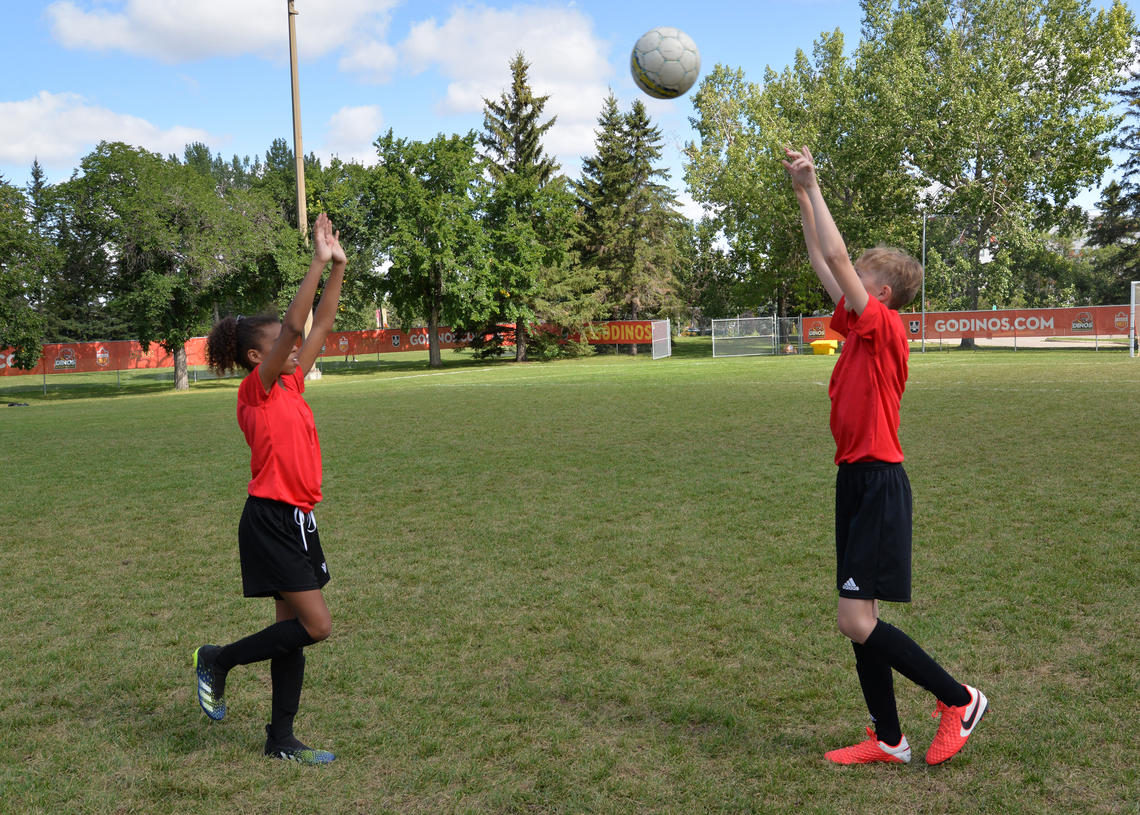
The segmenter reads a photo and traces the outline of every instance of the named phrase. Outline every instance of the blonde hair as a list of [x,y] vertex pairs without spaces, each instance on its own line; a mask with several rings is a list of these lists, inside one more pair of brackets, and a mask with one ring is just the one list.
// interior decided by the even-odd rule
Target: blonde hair
[[923,273],[921,265],[915,258],[900,250],[887,247],[875,247],[865,251],[855,263],[856,270],[871,272],[875,277],[876,281],[891,288],[891,302],[887,305],[893,309],[898,309],[910,303],[914,298],[921,284]]

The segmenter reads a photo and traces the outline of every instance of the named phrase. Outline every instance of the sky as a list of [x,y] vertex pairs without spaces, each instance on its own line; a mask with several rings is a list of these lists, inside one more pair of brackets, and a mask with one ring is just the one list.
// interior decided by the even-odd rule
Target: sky
[[[665,24],[688,32],[701,50],[702,76],[716,64],[743,69],[747,79],[759,82],[768,66],[780,72],[800,48],[809,54],[821,32],[842,29],[850,48],[858,39],[862,14],[857,0],[623,0],[438,2],[434,0],[295,0],[303,152],[372,164],[375,158],[374,140],[391,127],[397,137],[419,140],[481,129],[484,98],[497,100],[510,84],[509,60],[521,49],[530,65],[531,89],[550,96],[544,112],[558,118],[543,143],[569,176],[577,178],[583,158],[593,154],[597,116],[610,89],[624,112],[640,97],[663,135],[663,164],[686,214],[696,218],[701,212],[684,191],[682,148],[694,140],[692,94],[665,102],[640,93],[629,74],[629,51],[644,31]],[[20,187],[29,181],[31,163],[37,159],[52,183],[65,180],[100,140],[121,141],[158,153],[182,155],[186,143],[202,142],[222,158],[263,156],[276,137],[293,144],[287,0],[61,0],[6,3],[0,35],[0,176]],[[1080,200],[1090,207],[1097,197],[1092,191]]]

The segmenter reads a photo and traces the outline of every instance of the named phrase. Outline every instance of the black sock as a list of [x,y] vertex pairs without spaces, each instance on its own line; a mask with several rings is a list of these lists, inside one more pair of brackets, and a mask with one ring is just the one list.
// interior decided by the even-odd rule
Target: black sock
[[878,653],[893,668],[916,684],[929,691],[945,704],[953,706],[969,705],[970,697],[962,684],[958,682],[905,633],[880,619],[863,646]]
[[298,649],[316,642],[308,633],[298,619],[294,618],[275,623],[258,632],[226,646],[218,653],[215,664],[223,671],[227,671],[236,665],[242,665],[285,656]]
[[284,656],[274,657],[271,662],[272,698],[272,717],[269,734],[275,743],[280,744],[293,739],[293,722],[299,706],[304,676],[305,658],[303,650],[299,648]]
[[893,675],[891,667],[876,651],[858,643],[852,642],[856,660],[856,668],[866,705],[873,721],[876,737],[881,741],[891,746],[897,746],[902,737],[893,687]]

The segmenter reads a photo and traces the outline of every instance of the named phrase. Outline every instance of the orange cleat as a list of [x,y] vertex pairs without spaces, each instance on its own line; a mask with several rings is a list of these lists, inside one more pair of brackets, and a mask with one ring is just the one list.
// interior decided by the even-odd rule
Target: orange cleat
[[911,756],[911,750],[904,735],[897,746],[892,747],[878,740],[873,730],[867,726],[868,740],[855,745],[827,752],[824,756],[827,760],[837,764],[845,765],[874,763],[878,762],[895,763],[909,763]]
[[936,718],[941,717],[937,732],[925,758],[928,765],[936,765],[946,761],[958,753],[965,745],[970,736],[988,708],[988,698],[976,688],[965,686],[970,696],[970,701],[967,705],[958,707],[949,706],[939,701],[932,716]]

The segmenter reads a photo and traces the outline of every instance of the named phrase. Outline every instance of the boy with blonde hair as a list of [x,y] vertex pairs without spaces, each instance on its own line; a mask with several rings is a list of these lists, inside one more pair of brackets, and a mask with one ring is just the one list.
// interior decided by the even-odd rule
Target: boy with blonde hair
[[785,167],[791,179],[800,209],[804,234],[811,265],[836,305],[831,327],[845,337],[844,349],[830,377],[831,427],[836,444],[836,545],[839,630],[852,641],[860,684],[874,727],[866,741],[826,753],[824,758],[837,764],[908,763],[912,752],[901,730],[893,688],[893,669],[930,692],[939,700],[933,716],[942,718],[925,760],[930,765],[942,763],[961,751],[988,707],[988,700],[977,688],[959,683],[902,631],[879,619],[879,601],[910,602],[912,497],[898,438],[899,409],[907,378],[909,346],[897,309],[911,302],[922,280],[922,268],[912,257],[898,250],[877,247],[864,253],[854,265],[821,193],[811,152],[805,147],[800,150],[786,149]]

